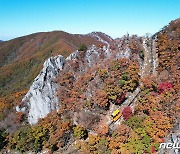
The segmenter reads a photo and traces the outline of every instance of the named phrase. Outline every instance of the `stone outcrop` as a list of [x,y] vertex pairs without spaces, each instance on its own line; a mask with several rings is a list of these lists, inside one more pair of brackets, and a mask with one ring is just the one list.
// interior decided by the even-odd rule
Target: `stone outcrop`
[[[28,121],[31,125],[37,123],[39,118],[43,118],[47,116],[47,114],[54,110],[58,109],[60,104],[58,101],[57,95],[56,94],[58,86],[54,81],[54,80],[60,72],[64,67],[64,66],[66,62],[68,66],[68,61],[70,61],[76,59],[77,61],[77,58],[80,53],[79,51],[76,51],[71,54],[65,59],[64,57],[60,55],[55,57],[52,57],[45,61],[43,68],[38,76],[35,78],[33,83],[29,91],[25,96],[22,101],[22,103],[21,107],[17,106],[16,109],[17,112],[25,112],[28,116]],[[85,59],[85,64],[81,66],[80,65],[81,70],[85,70],[86,66],[90,67],[96,63],[97,57],[99,57],[99,48],[98,50],[94,44],[90,49],[85,52],[84,61]],[[102,51],[103,51],[105,56],[107,57],[110,53],[109,54],[109,49],[105,46]]]
[[55,56],[57,57],[52,57],[45,61],[43,68],[38,76],[35,78],[33,83],[29,91],[25,96],[22,101],[24,105],[25,106],[20,109],[18,105],[16,108],[17,111],[26,112],[28,109],[28,122],[31,124],[36,124],[39,118],[44,118],[49,113],[53,110],[57,110],[59,106],[57,96],[56,97],[57,86],[55,82],[54,81],[55,78],[58,74],[63,68],[65,63],[65,60],[63,56]]
[[[17,106],[16,109],[17,112],[23,112],[27,114],[28,120],[28,122],[32,125],[38,122],[39,119],[42,118],[46,117],[48,113],[52,112],[53,110],[57,110],[60,106],[61,102],[58,101],[57,94],[56,94],[58,87],[57,83],[54,80],[57,76],[64,68],[65,72],[66,70],[73,71],[71,67],[70,63],[74,60],[78,61],[79,65],[79,72],[84,72],[89,68],[93,66],[98,63],[102,60],[115,59],[119,59],[123,57],[129,58],[131,54],[131,52],[129,48],[128,47],[124,50],[117,50],[116,52],[112,52],[109,46],[109,42],[107,41],[101,41],[104,39],[99,39],[101,37],[98,37],[99,40],[105,44],[102,48],[98,48],[94,45],[91,46],[87,51],[83,53],[83,51],[76,51],[69,55],[66,59],[62,56],[61,55],[54,57],[49,58],[44,64],[43,68],[38,76],[35,78],[33,83],[29,91],[25,96],[22,101],[22,102],[21,106]],[[107,38],[110,40],[112,39]]]

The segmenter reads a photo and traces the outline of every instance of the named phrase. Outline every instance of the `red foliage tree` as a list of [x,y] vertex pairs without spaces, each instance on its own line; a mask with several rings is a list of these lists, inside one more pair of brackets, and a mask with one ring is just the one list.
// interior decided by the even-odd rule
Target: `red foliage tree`
[[132,110],[130,106],[128,106],[124,108],[122,112],[123,117],[126,121],[127,120],[132,116]]
[[154,146],[152,146],[151,152],[153,153],[157,152],[156,151]]
[[165,141],[165,139],[163,138],[161,138],[161,143],[164,143]]
[[167,90],[172,88],[172,84],[168,82],[165,81],[165,82],[160,83],[158,87],[159,94],[160,93],[162,93]]
[[126,96],[126,92],[123,93],[119,96],[118,97],[116,101],[117,104],[121,104],[124,100]]

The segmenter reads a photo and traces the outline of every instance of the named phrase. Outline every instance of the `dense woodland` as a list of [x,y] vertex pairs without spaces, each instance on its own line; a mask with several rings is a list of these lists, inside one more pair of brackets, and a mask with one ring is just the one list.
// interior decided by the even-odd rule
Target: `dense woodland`
[[[180,115],[179,111],[180,107],[179,89],[180,85],[179,81],[180,72],[179,68],[180,60],[180,20],[177,19],[164,28],[157,34],[156,45],[158,56],[158,61],[157,76],[149,75],[141,79],[139,75],[140,67],[136,59],[132,58],[128,59],[124,58],[117,60],[110,60],[104,64],[99,63],[90,68],[85,72],[79,72],[79,62],[74,62],[70,63],[72,67],[69,70],[69,66],[62,71],[56,80],[59,86],[58,97],[61,104],[60,109],[51,113],[45,118],[40,120],[36,125],[30,126],[26,121],[26,115],[20,112],[13,113],[14,107],[21,102],[22,97],[27,93],[27,87],[25,87],[18,92],[12,93],[4,96],[0,98],[0,149],[4,150],[7,149],[16,150],[21,152],[30,151],[38,152],[44,149],[48,149],[50,153],[56,151],[62,152],[67,149],[70,144],[76,141],[73,147],[76,153],[95,153],[116,154],[120,153],[124,154],[135,153],[156,153],[159,149],[159,144],[163,142],[165,138],[179,119]],[[109,111],[110,104],[114,104],[120,106],[123,101],[119,100],[121,95],[127,95],[134,91],[139,86],[141,91],[135,102],[134,108],[128,106],[123,108],[122,113],[123,121],[116,129],[112,129],[102,121]],[[135,37],[129,44],[133,54],[138,54],[142,61],[144,57],[143,51],[139,45],[140,39],[137,42]],[[84,47],[79,59],[83,59],[83,54],[87,49]],[[78,124],[73,123],[75,117],[80,120]],[[11,70],[7,69],[5,73],[9,74]],[[92,90],[88,93],[86,93],[90,89]]]

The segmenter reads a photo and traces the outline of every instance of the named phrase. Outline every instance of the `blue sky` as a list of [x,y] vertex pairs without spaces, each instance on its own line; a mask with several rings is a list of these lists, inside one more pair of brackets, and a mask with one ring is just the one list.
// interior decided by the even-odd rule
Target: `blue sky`
[[146,33],[154,33],[159,30],[166,25],[172,20],[180,17],[180,0],[0,0],[0,40],[6,40],[32,33],[45,31],[62,30],[71,33],[78,33],[83,34],[88,33],[94,31],[101,31],[106,33],[113,37],[120,37],[128,32],[128,33],[133,34],[143,35]]

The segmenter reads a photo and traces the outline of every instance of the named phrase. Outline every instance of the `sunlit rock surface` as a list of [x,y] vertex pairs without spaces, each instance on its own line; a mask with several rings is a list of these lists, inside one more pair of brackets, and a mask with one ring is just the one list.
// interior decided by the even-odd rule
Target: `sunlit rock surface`
[[24,111],[29,110],[28,113],[28,120],[30,124],[35,124],[38,120],[40,118],[44,118],[49,113],[53,110],[59,109],[58,108],[58,100],[56,95],[57,87],[56,83],[53,80],[63,68],[65,63],[65,60],[63,56],[55,56],[57,57],[52,57],[45,61],[43,68],[39,75],[35,78],[33,83],[29,91],[25,96],[22,101],[25,105],[26,103],[28,107],[24,107],[20,109],[19,107],[16,107],[16,110],[19,111],[26,112]]

